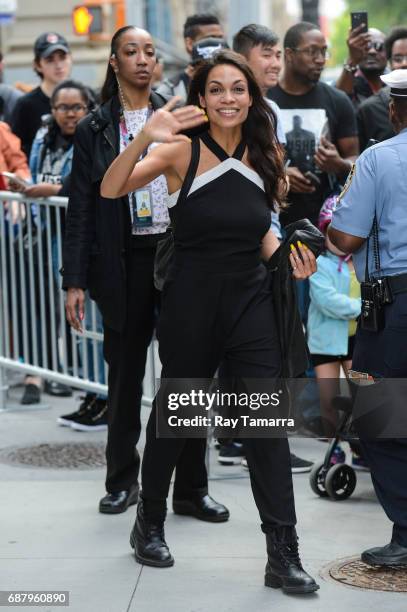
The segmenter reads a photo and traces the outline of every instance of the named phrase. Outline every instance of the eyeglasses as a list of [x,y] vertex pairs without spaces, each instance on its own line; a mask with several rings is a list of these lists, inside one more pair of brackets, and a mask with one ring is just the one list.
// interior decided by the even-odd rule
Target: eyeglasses
[[402,54],[398,55],[393,55],[391,58],[392,62],[399,63],[407,62],[407,55],[403,55]]
[[299,53],[303,53],[307,55],[312,59],[316,59],[320,56],[324,59],[328,59],[330,58],[330,54],[327,48],[313,47],[308,47],[306,48],[293,48],[292,50]]
[[369,41],[367,44],[367,50],[373,49],[377,52],[382,52],[384,49],[384,43],[379,41]]
[[65,114],[71,111],[75,112],[73,113],[78,113],[83,112],[87,110],[87,107],[83,105],[79,104],[69,105],[63,104],[61,104],[53,108],[55,111],[60,113],[64,113]]

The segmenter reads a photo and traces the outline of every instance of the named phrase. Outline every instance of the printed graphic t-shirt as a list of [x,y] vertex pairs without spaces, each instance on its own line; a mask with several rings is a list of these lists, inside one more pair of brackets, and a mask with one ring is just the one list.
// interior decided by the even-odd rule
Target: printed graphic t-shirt
[[314,158],[321,136],[325,137],[337,146],[338,140],[343,138],[357,136],[357,131],[355,113],[352,105],[346,94],[320,81],[312,90],[303,95],[296,95],[288,94],[278,85],[268,91],[268,96],[278,104],[286,140],[287,159],[291,167],[296,167],[304,174],[309,171],[315,174],[320,180],[320,184],[314,193],[308,194],[289,192],[289,198],[290,207],[281,213],[280,219],[283,226],[300,219],[307,218],[317,224],[318,215],[323,202],[332,190],[335,180],[326,173],[319,170],[315,163]]
[[[133,204],[133,194],[129,194],[129,202],[132,225],[132,235],[145,235],[160,234],[165,232],[169,224],[169,217],[167,205],[168,193],[166,178],[162,175],[155,179],[147,186],[150,190],[152,202],[152,225],[148,227],[136,227],[134,223]],[[134,137],[142,130],[148,118],[149,110],[147,107],[142,109],[129,111],[124,111],[125,125],[121,124],[120,129],[120,152],[122,152],[128,144],[130,133]],[[149,147],[149,151],[156,146],[158,146],[158,143],[152,143]]]
[[36,183],[44,182],[56,185],[62,184],[62,171],[67,153],[73,144],[73,137],[65,137],[61,134],[58,134],[52,146],[45,146],[43,159],[38,172],[37,175]]

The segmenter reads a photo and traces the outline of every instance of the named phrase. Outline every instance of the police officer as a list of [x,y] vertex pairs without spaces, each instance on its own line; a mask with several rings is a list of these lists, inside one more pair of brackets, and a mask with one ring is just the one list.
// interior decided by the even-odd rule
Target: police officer
[[[368,330],[359,324],[353,361],[353,370],[376,377],[407,378],[407,71],[399,69],[381,77],[382,81],[391,87],[390,118],[397,135],[364,151],[357,161],[341,196],[329,230],[329,237],[338,248],[347,253],[352,252],[358,281],[365,282],[366,252],[368,243],[368,271],[375,279],[379,276],[376,271],[378,266],[381,278],[385,278],[393,295],[392,302],[387,304],[383,298],[384,322],[375,330]],[[407,439],[366,439],[362,436],[361,443],[371,469],[372,478],[377,496],[387,515],[393,523],[393,533],[390,544],[364,551],[361,556],[362,561],[371,565],[394,566],[407,566]],[[375,217],[377,221],[378,250],[380,258],[380,267],[374,259],[373,239],[367,240],[372,230]]]

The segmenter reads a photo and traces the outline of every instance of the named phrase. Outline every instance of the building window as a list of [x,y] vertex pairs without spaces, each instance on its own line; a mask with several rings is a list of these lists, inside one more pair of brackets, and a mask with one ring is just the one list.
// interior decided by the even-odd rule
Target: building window
[[145,5],[146,17],[146,28],[152,35],[152,36],[168,43],[172,43],[172,30],[170,4],[169,0],[147,0]]

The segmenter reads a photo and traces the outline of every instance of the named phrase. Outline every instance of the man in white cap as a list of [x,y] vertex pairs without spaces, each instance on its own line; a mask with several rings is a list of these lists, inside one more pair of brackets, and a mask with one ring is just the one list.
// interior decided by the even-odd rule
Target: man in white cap
[[[330,240],[343,252],[352,253],[358,279],[362,284],[362,314],[357,333],[353,362],[354,378],[376,383],[384,378],[407,378],[407,70],[399,69],[381,77],[382,81],[390,87],[390,118],[397,135],[365,150],[358,159],[342,193],[328,232]],[[370,565],[407,567],[407,433],[402,426],[385,438],[359,429],[360,442],[371,469],[372,478],[377,496],[394,527],[390,544],[364,551],[361,557],[364,562]],[[376,426],[374,411],[369,414],[369,426]],[[387,415],[393,405],[383,398]],[[362,396],[370,387],[359,388],[357,398]],[[380,396],[380,385],[373,390]],[[393,380],[392,391],[397,390]]]

